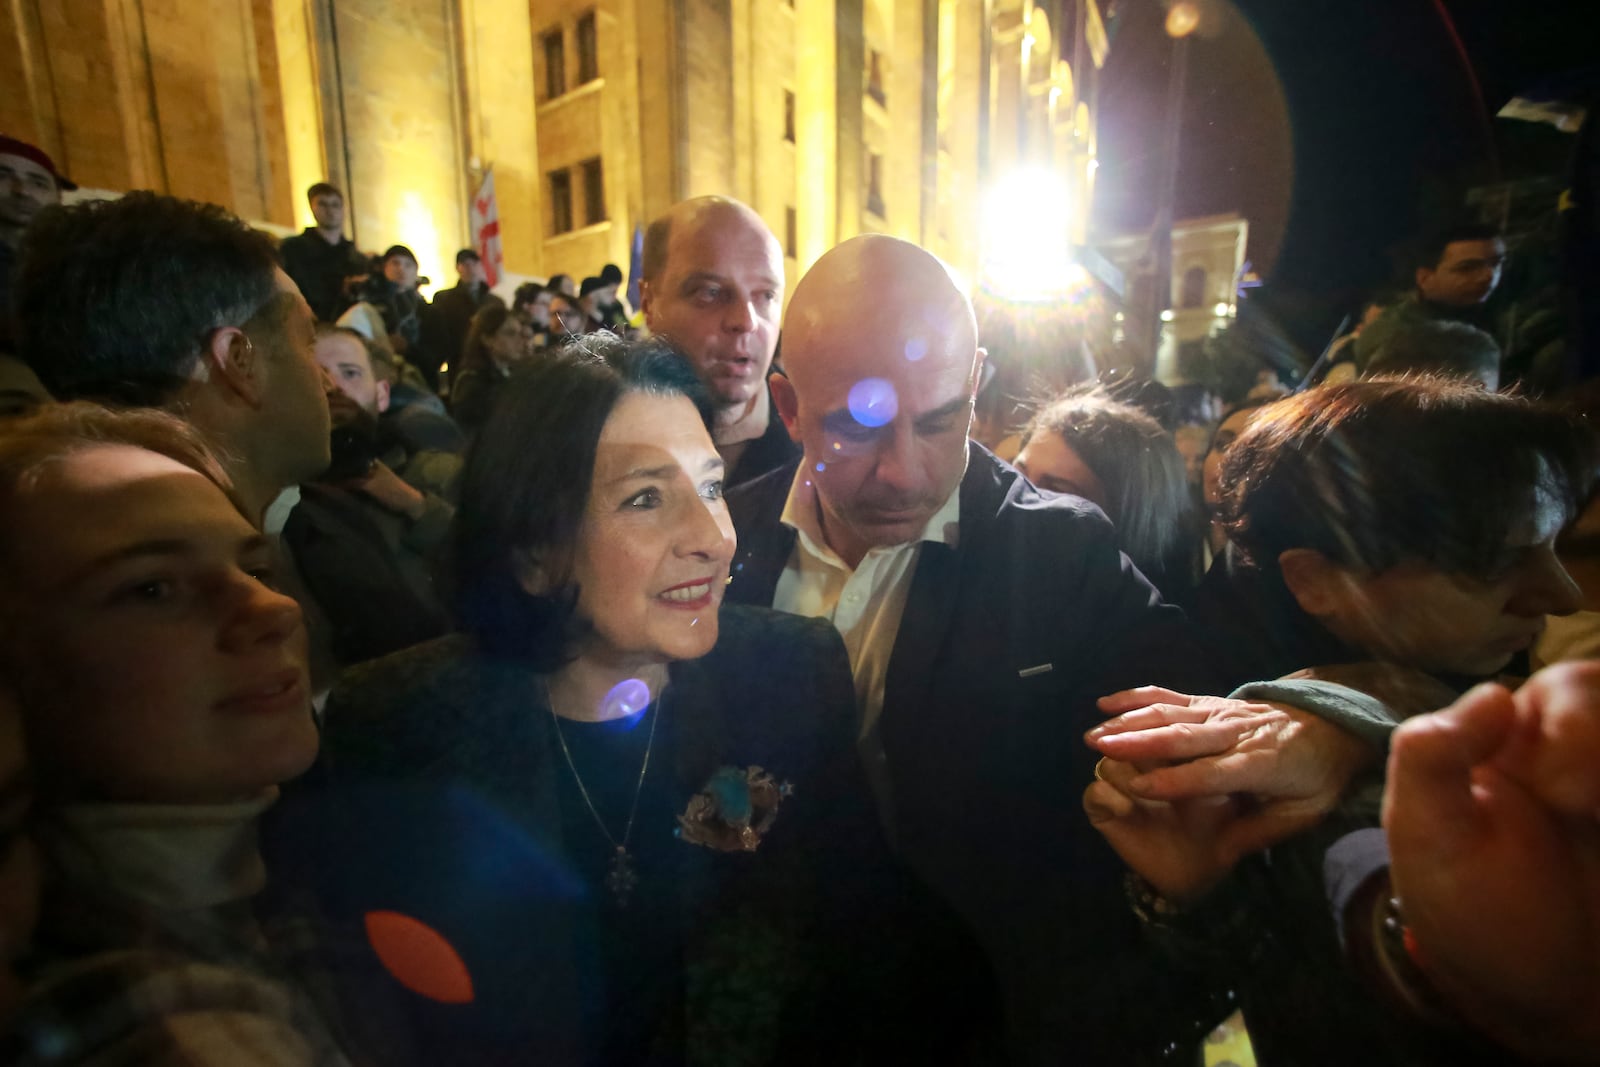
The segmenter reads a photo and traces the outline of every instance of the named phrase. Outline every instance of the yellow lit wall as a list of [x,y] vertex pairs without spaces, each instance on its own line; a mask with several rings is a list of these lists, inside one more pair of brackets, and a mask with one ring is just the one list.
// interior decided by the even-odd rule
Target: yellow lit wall
[[463,0],[461,7],[467,96],[470,194],[476,192],[485,168],[493,167],[505,268],[511,273],[528,275],[541,273],[541,241],[542,195],[540,189],[534,103],[533,32],[527,0]]
[[463,137],[459,128],[454,12],[451,0],[342,0],[333,6],[338,45],[338,100],[344,115],[347,205],[360,247],[377,252],[396,242],[409,246],[417,256],[420,271],[438,288],[455,284],[454,255],[465,239],[466,219]]
[[327,178],[328,170],[324,155],[318,84],[311,29],[307,22],[305,0],[274,0],[270,3],[280,89],[285,158],[280,164],[286,177],[294,227],[303,228],[315,224],[304,192],[312,185]]
[[802,272],[837,242],[838,232],[838,190],[835,180],[838,156],[837,122],[838,92],[836,73],[838,46],[835,24],[835,0],[795,0],[796,40],[797,133],[798,266]]
[[[214,201],[256,221],[297,228],[312,223],[303,191],[325,177],[344,185],[354,237],[366,251],[407,243],[437,287],[454,284],[453,253],[468,243],[467,202],[490,166],[495,172],[505,265],[510,275],[587,274],[612,261],[627,270],[633,232],[686,196],[717,193],[745,199],[783,241],[791,209],[796,221],[790,284],[826,250],[866,227],[922,242],[969,275],[977,264],[977,213],[985,172],[998,176],[1025,162],[1048,163],[1089,189],[1094,151],[1093,115],[1081,115],[1071,72],[1045,63],[1054,49],[1041,5],[1024,90],[1022,52],[1028,0],[992,0],[993,25],[982,0],[497,0],[16,0],[0,24],[0,52],[17,60],[0,66],[0,125],[44,145],[82,185],[113,190],[151,188]],[[574,230],[553,233],[548,175],[565,167],[572,175]],[[599,78],[579,86],[576,23],[589,11],[596,17]],[[554,29],[563,36],[567,87],[549,100],[541,36]],[[602,160],[605,219],[587,224],[581,163]],[[866,99],[866,67],[875,49],[886,61],[885,105]],[[881,157],[883,214],[866,210],[871,154]],[[795,94],[794,140],[785,138],[785,92]],[[987,84],[981,57],[993,31]],[[1028,112],[1025,154],[1019,110]]]

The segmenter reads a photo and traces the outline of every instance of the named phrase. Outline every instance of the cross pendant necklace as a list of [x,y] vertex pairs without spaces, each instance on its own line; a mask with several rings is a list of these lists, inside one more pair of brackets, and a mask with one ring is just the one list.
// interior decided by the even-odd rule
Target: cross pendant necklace
[[593,802],[572,757],[549,693],[548,685],[544,685],[544,693],[561,750],[581,796],[596,825],[614,850],[603,882],[619,908],[626,908],[639,879],[628,845],[653,748],[655,734],[664,701],[664,692],[655,700],[648,740],[625,827],[620,841],[611,834]]
[[616,899],[619,907],[625,907],[632,892],[637,886],[638,876],[625,844],[615,845],[615,851],[608,867],[605,883]]

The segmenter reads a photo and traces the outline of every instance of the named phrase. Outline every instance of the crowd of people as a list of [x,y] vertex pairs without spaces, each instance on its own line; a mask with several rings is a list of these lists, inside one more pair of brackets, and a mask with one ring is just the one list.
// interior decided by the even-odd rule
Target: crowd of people
[[1241,1007],[1261,1065],[1600,1063],[1600,664],[1580,657],[1600,607],[1584,555],[1600,464],[1600,441],[1579,405],[1501,392],[1479,317],[1504,255],[1493,232],[1452,229],[1418,262],[1416,292],[1385,307],[1290,397],[1258,397],[1225,414],[1204,457],[1186,465],[1161,386],[1119,381],[1047,399],[1001,443],[972,436],[986,358],[970,298],[937,257],[882,234],[848,239],[788,280],[781,245],[754,210],[722,196],[680,202],[646,230],[637,310],[619,302],[620,271],[521,286],[509,304],[488,293],[474,252],[458,255],[459,284],[423,301],[414,254],[399,244],[371,262],[344,236],[341,192],[321,182],[308,195],[318,225],[279,243],[219,207],[148,193],[61,206],[62,175],[37,147],[0,141],[0,245],[9,305],[0,378],[0,1016],[7,1064],[1190,1064],[1215,1023]]

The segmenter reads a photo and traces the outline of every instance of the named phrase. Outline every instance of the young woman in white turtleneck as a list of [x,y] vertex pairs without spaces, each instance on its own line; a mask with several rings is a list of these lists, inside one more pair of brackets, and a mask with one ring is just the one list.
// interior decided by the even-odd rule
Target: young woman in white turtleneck
[[157,413],[114,414],[86,405],[67,405],[12,425],[0,443],[0,614],[27,624],[0,626],[0,666],[19,694],[38,797],[34,835],[45,861],[43,911],[22,971],[28,992],[0,1060],[24,1063],[118,1062],[250,1065],[345,1064],[345,1060],[307,998],[282,976],[253,913],[252,900],[265,883],[255,826],[282,783],[311,765],[318,745],[309,699],[305,634],[297,604],[271,587],[274,549],[232,504],[220,469],[185,424]]

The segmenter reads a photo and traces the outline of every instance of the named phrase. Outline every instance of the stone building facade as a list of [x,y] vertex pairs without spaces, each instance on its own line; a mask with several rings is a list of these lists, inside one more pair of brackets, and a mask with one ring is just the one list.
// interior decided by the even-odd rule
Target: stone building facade
[[0,30],[0,130],[42,144],[82,186],[115,192],[147,187],[217,203],[284,233],[311,223],[303,190],[324,176],[345,188],[354,236],[364,249],[403,242],[416,249],[423,274],[449,285],[453,252],[468,242],[468,202],[487,168],[493,167],[507,270],[514,276],[584,275],[612,261],[626,269],[635,232],[677,199],[710,192],[752,203],[785,246],[792,278],[835,242],[864,231],[886,231],[920,242],[970,273],[978,260],[981,192],[995,175],[1027,163],[1055,168],[1077,188],[1073,240],[1083,241],[1094,167],[1094,86],[1107,44],[1097,0],[433,0],[13,0]]

